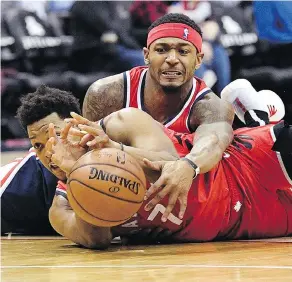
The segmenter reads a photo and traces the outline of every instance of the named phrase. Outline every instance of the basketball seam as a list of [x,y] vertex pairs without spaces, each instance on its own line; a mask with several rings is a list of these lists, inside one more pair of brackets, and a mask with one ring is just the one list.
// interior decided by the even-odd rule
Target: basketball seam
[[140,182],[146,191],[146,188],[142,181],[141,180],[138,176],[127,169],[125,168],[120,167],[115,165],[104,163],[90,163],[88,164],[81,165],[77,168],[76,168],[70,172],[69,177],[70,179],[70,175],[76,170],[82,167],[90,165],[103,165],[110,166],[124,170],[136,177]]
[[[74,181],[75,181],[87,187],[92,190],[100,193],[113,198],[123,201],[131,203],[134,203],[139,204],[143,202],[143,200],[139,201],[128,200],[126,199],[111,195],[104,192],[98,189],[96,189],[76,179],[72,179],[68,182],[69,186],[71,182]],[[71,187],[70,188],[71,190]]]
[[104,221],[113,222],[124,222],[131,218],[134,215],[130,215],[132,216],[125,218],[127,219],[114,220],[110,220],[101,218],[96,216],[92,214],[88,211],[82,207],[76,199],[77,198],[73,195],[72,191],[71,194],[74,199],[76,204],[84,211],[90,215],[94,218]]

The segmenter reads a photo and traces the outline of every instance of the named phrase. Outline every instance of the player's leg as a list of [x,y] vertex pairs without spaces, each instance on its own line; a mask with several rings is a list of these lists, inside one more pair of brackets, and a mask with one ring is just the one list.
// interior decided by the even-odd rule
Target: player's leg
[[233,106],[236,114],[241,121],[248,127],[252,127],[265,125],[269,123],[269,119],[268,110],[265,103],[259,96],[257,92],[250,83],[250,82],[244,79],[237,79],[229,84],[222,90],[221,94],[221,98],[230,102]]

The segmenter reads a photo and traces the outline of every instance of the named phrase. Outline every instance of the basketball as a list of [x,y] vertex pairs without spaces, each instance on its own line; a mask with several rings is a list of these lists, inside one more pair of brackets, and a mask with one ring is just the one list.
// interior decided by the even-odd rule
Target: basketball
[[142,204],[146,188],[146,179],[142,168],[135,158],[123,151],[111,148],[105,148],[98,150],[94,150],[87,153],[80,158],[73,167],[69,175],[67,192],[69,203],[78,216],[85,221],[96,226],[108,227],[118,225],[130,219],[138,210]]

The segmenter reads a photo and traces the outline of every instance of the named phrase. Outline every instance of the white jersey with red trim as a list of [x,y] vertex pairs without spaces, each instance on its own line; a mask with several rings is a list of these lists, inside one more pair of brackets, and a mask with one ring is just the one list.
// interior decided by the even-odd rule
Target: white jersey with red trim
[[[177,132],[184,133],[189,133],[193,131],[190,127],[190,114],[193,106],[196,102],[200,100],[207,94],[211,92],[211,89],[207,87],[203,80],[202,80],[194,76],[193,81],[193,86],[184,103],[181,109],[177,113],[177,114],[168,118],[168,119],[164,124],[164,126]],[[132,107],[140,109],[146,112],[144,105],[144,90],[146,74],[148,70],[148,67],[136,67],[124,73],[124,108],[128,107]]]

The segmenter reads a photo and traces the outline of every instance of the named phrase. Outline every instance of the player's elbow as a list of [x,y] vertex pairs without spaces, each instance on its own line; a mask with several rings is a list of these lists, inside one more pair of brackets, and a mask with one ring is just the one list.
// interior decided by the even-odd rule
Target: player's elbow
[[110,245],[111,244],[111,240],[108,238],[104,238],[97,240],[95,239],[97,238],[92,238],[91,236],[87,236],[87,238],[84,238],[83,242],[79,243],[81,245],[86,248],[90,249],[103,250],[107,249]]
[[110,228],[104,228],[93,226],[87,223],[82,221],[81,219],[77,218],[73,210],[64,209],[54,205],[49,209],[49,219],[52,226],[59,234],[67,238],[73,242],[85,248],[103,250],[109,247],[112,237],[110,230]]
[[56,232],[61,235],[63,235],[62,229],[58,221],[58,217],[56,208],[53,204],[49,210],[49,221],[51,225]]
[[105,250],[106,249],[110,246],[112,238],[109,228],[102,228],[96,227],[96,228],[98,232],[92,231],[94,232],[87,232],[89,231],[83,232],[83,231],[79,229],[80,233],[79,234],[77,243],[82,246],[89,249]]

